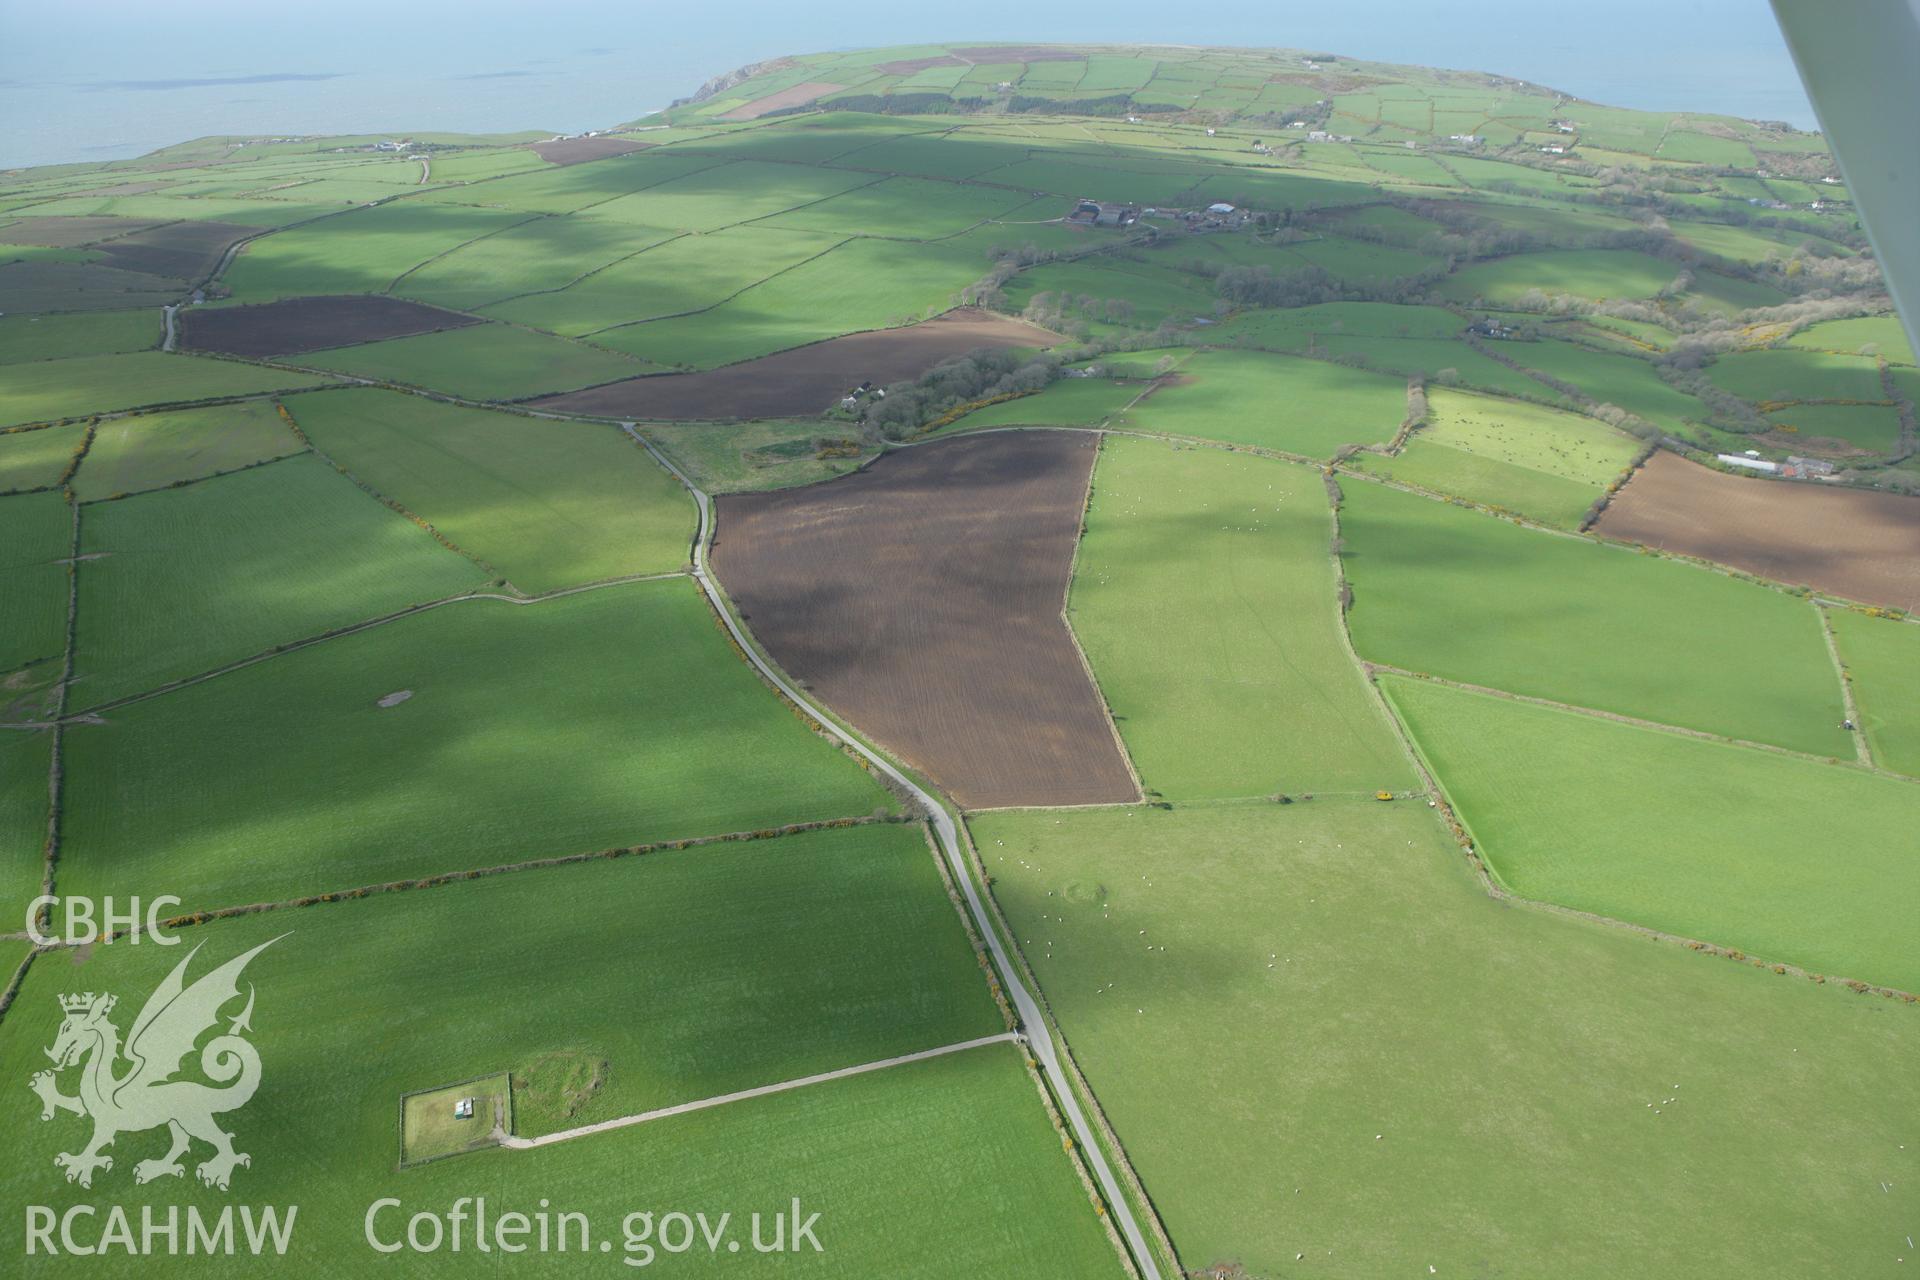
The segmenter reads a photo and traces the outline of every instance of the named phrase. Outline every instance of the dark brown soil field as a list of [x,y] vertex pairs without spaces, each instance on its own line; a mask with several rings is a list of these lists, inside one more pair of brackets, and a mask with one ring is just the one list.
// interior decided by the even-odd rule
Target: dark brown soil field
[[1910,609],[1920,608],[1920,498],[1807,483],[1750,479],[1718,472],[1665,452],[1657,453],[1612,500],[1595,529],[1602,535],[1709,559],[1785,583],[1803,585],[1860,602]]
[[396,298],[374,295],[348,295],[299,298],[228,308],[182,310],[182,348],[258,357],[301,353],[467,326],[481,322],[474,317]]
[[0,266],[0,309],[10,313],[35,313],[157,307],[177,300],[185,289],[180,282],[90,263],[19,261]]
[[1053,334],[993,313],[963,308],[915,325],[851,335],[704,372],[640,377],[535,401],[541,407],[586,415],[667,421],[811,416],[830,408],[847,389],[869,380],[881,385],[917,377],[943,360],[982,347],[1047,346],[1058,340]]
[[840,91],[844,86],[826,82],[806,82],[746,103],[721,114],[718,118],[726,120],[751,120],[777,110],[804,105],[824,95]]
[[98,246],[104,265],[192,282],[201,281],[210,276],[227,249],[237,241],[260,233],[260,228],[222,222],[194,220],[167,224],[117,238]]
[[540,158],[553,164],[562,166],[585,162],[645,149],[654,144],[622,138],[621,137],[578,137],[532,144],[531,148]]
[[1128,802],[1139,797],[1097,694],[1061,615],[1097,439],[1089,433],[1035,432],[978,435],[890,453],[862,472],[805,488],[719,498],[713,567],[771,656],[832,708],[971,808]]

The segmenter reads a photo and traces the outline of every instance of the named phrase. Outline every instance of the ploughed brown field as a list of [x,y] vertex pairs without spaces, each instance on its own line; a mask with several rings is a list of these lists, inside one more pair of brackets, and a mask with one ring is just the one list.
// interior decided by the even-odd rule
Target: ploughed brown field
[[824,95],[840,91],[844,86],[827,82],[805,82],[746,103],[721,114],[720,119],[737,121],[754,119],[773,111],[805,105]]
[[406,300],[376,295],[346,295],[299,298],[226,308],[198,308],[182,311],[181,347],[245,356],[267,356],[302,353],[477,324],[478,318]]
[[1098,437],[1081,432],[1002,432],[965,437],[888,453],[863,472],[795,490],[719,497],[713,567],[771,656],[839,714],[971,808],[1129,802],[1140,798],[1096,691],[1061,616]]
[[1053,334],[1009,318],[971,308],[960,308],[914,325],[848,335],[704,372],[637,377],[535,401],[537,406],[582,415],[661,421],[811,416],[827,409],[850,388],[869,380],[879,385],[915,378],[943,360],[983,347],[1044,347],[1058,340]]
[[1807,483],[1749,479],[1705,468],[1669,453],[1657,452],[1608,505],[1595,529],[1601,535],[1709,559],[1784,583],[1804,585],[1856,601],[1908,609],[1920,607],[1920,498]]
[[531,144],[531,148],[541,159],[553,164],[562,166],[610,157],[648,148],[654,144],[624,138],[603,136],[591,137],[582,136]]

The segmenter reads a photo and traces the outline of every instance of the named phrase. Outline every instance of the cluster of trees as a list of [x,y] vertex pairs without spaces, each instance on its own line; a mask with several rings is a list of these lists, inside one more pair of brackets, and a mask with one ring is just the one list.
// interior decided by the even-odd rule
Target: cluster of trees
[[1006,350],[986,348],[941,363],[916,380],[890,385],[883,396],[869,403],[864,419],[868,430],[891,440],[900,440],[936,418],[973,402],[997,396],[1039,391],[1058,378],[1065,354],[1047,351],[1027,358]]

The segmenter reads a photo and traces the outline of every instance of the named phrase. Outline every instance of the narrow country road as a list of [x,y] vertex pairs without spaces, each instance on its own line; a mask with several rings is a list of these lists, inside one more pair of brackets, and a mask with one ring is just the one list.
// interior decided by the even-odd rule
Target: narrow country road
[[994,1044],[1016,1042],[1017,1033],[1006,1032],[993,1035],[730,1093],[527,1138],[505,1135],[500,1144],[511,1149],[530,1149],[665,1118],[877,1071]]
[[749,661],[784,695],[823,726],[823,731],[863,757],[914,798],[931,820],[939,842],[978,931],[992,954],[1004,989],[1013,1001],[1033,1056],[1052,1083],[1058,1101],[1099,1184],[1143,1280],[1162,1280],[1161,1273],[1118,1182],[1061,1066],[1045,1017],[1008,956],[973,884],[954,822],[944,806],[886,759],[855,738],[841,733],[825,712],[810,701],[758,653],[726,605],[708,573],[707,550],[713,531],[711,499],[684,472],[636,431],[634,422],[621,422],[622,429],[682,483],[697,502],[699,521],[694,543],[693,576]]
[[165,333],[161,351],[170,352],[176,350],[176,315],[179,303],[164,305],[162,309],[164,319]]

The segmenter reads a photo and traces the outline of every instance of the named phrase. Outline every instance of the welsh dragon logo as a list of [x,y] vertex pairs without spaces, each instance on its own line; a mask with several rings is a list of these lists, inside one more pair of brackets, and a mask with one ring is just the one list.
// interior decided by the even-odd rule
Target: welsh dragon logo
[[[195,1172],[203,1183],[226,1191],[236,1165],[250,1165],[250,1156],[238,1151],[214,1117],[246,1105],[258,1088],[262,1067],[256,1049],[241,1034],[249,1030],[254,998],[249,984],[245,1008],[199,1051],[200,1072],[215,1085],[175,1078],[205,1032],[217,1026],[222,1008],[239,997],[239,978],[247,963],[278,938],[248,951],[187,985],[184,974],[200,947],[196,946],[155,989],[136,1017],[123,1045],[111,1017],[118,998],[93,992],[59,997],[65,1016],[53,1045],[45,1051],[55,1067],[34,1074],[30,1086],[43,1102],[43,1122],[60,1110],[93,1119],[94,1134],[82,1150],[53,1157],[69,1181],[90,1188],[95,1170],[112,1171],[113,1159],[102,1152],[121,1134],[167,1126],[172,1146],[164,1157],[139,1161],[133,1168],[136,1183],[185,1174],[181,1160],[195,1138],[215,1148]],[[81,1068],[76,1096],[61,1094],[55,1075],[75,1065]]]

